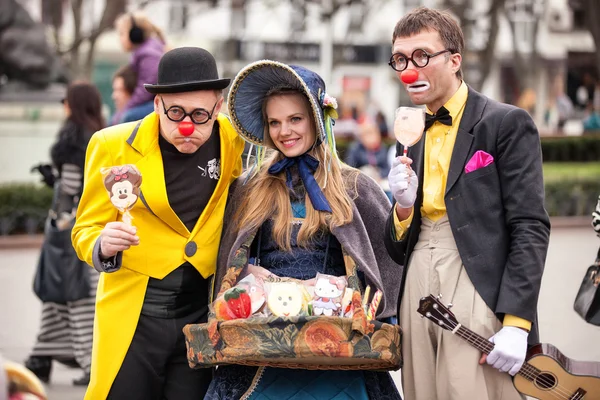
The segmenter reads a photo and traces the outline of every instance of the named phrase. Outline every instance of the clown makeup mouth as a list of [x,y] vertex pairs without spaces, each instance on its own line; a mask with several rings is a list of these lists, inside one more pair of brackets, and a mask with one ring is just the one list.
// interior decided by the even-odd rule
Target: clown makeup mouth
[[187,137],[185,139],[184,137],[184,142],[187,143],[191,142],[191,138]]
[[407,86],[407,91],[412,93],[416,93],[421,92],[428,90],[430,86],[429,82],[425,81],[417,81],[413,83],[408,85]]

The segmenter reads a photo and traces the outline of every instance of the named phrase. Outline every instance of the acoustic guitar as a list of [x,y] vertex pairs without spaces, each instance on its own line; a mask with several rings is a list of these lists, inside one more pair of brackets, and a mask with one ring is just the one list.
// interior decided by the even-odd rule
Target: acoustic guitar
[[[522,394],[542,400],[600,400],[600,363],[576,361],[572,360],[565,356],[555,347],[549,344],[538,344],[529,348],[526,360],[519,372],[514,378],[513,382],[517,390]],[[485,354],[489,354],[495,346],[488,340],[460,324],[450,309],[451,305],[447,307],[440,302],[439,298],[430,295],[420,300],[417,312],[422,316],[434,322],[443,329],[450,331],[460,337]]]

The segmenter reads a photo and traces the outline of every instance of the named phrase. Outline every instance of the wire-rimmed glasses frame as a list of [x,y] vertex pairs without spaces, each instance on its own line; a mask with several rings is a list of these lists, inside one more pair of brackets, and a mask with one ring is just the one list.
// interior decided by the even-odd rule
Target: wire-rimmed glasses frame
[[187,113],[183,107],[175,105],[172,106],[167,109],[163,99],[161,96],[161,102],[163,107],[164,113],[168,119],[174,122],[182,122],[188,115],[194,124],[199,125],[205,124],[213,118],[214,111],[219,100],[218,99],[211,111],[209,111],[203,108],[197,108],[188,113]]
[[[426,50],[422,49],[415,49],[409,57],[400,52],[392,54],[388,63],[392,69],[398,72],[404,71],[408,66],[408,62],[411,61],[415,67],[419,68],[423,68],[427,66],[431,58],[432,58],[447,52],[454,53],[452,49],[445,49],[435,53],[429,54]],[[403,66],[399,68],[398,64],[403,60]]]

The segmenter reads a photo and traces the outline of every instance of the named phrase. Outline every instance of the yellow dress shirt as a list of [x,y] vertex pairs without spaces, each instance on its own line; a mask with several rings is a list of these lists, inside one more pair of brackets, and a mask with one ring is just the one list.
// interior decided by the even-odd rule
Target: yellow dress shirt
[[[457,91],[444,106],[449,112],[452,117],[452,126],[448,126],[437,121],[426,131],[424,149],[423,203],[420,210],[423,218],[427,218],[436,222],[446,214],[446,209],[444,197],[451,158],[458,130],[463,114],[468,95],[468,88],[463,80]],[[394,223],[396,240],[400,240],[405,236],[413,217],[414,209],[406,220],[400,221],[394,211]],[[505,315],[504,325],[516,326],[527,330],[531,329],[531,322],[512,315]],[[433,113],[427,109],[428,115]]]

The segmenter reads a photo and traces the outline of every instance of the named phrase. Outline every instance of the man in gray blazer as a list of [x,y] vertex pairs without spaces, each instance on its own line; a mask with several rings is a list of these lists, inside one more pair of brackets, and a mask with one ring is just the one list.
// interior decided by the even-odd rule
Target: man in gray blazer
[[[425,133],[419,141],[408,149],[408,157],[397,157],[388,177],[395,203],[386,227],[385,240],[388,252],[395,261],[406,266],[401,285],[399,315],[404,332],[402,348],[404,357],[403,384],[405,398],[410,400],[519,399],[509,375],[515,375],[523,364],[528,343],[537,342],[536,309],[549,238],[550,224],[544,205],[541,147],[537,130],[530,116],[524,110],[494,101],[469,88],[462,79],[461,66],[464,38],[459,26],[447,13],[420,7],[405,16],[396,24],[393,36],[393,53],[390,62],[414,104],[427,106]],[[420,319],[416,311],[420,298],[431,294],[443,294],[443,299],[454,304],[453,310],[459,322],[492,341],[496,347],[487,357],[458,337],[425,319]],[[402,155],[403,147],[398,143],[396,155]]]

